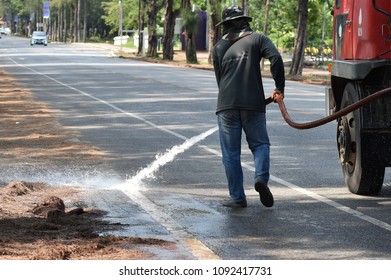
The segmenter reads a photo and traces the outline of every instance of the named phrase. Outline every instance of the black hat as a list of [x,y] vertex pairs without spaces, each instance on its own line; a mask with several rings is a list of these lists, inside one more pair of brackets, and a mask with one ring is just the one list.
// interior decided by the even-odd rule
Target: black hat
[[224,9],[222,13],[222,21],[215,25],[218,26],[228,21],[236,19],[243,18],[247,19],[249,22],[252,21],[252,18],[248,16],[244,15],[244,13],[240,7],[235,6],[231,6],[229,7]]

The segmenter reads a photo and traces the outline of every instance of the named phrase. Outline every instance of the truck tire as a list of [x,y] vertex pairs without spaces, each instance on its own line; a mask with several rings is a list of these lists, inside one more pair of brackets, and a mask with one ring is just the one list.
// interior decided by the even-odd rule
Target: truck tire
[[[361,108],[360,108],[338,119],[337,134],[337,141],[339,156],[346,185],[351,193],[362,195],[375,195],[379,193],[382,187],[384,178],[385,167],[378,163],[378,160],[372,156],[369,150],[370,146],[363,143],[362,136]],[[341,109],[358,101],[361,95],[362,89],[358,83],[354,82],[350,82],[345,87],[341,102]]]

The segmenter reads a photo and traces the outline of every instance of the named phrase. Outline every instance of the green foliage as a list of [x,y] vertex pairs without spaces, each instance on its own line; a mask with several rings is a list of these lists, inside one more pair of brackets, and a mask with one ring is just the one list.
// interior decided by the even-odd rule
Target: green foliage
[[[268,35],[279,49],[283,49],[289,51],[293,49],[298,17],[298,7],[297,0],[270,0],[271,4],[268,25]],[[332,17],[330,11],[328,10],[326,1],[316,0],[309,0],[308,17],[307,42],[310,45],[319,46],[324,43],[327,45],[331,45],[332,39]],[[249,0],[249,14],[253,19],[252,25],[254,30],[262,33],[265,25],[265,1],[253,0]]]
[[102,15],[102,19],[104,20],[107,25],[111,27],[111,29],[110,33],[114,33],[115,32],[119,29],[119,3],[117,2],[112,1],[108,2],[104,2],[103,1],[102,6],[104,13],[104,15]]
[[190,11],[182,11],[183,22],[185,29],[188,33],[192,33],[196,32],[197,28],[198,20],[197,14]]
[[[270,0],[271,4],[268,25],[268,35],[278,47],[280,49],[290,51],[293,47],[298,17],[298,0]],[[307,39],[307,46],[311,47],[330,46],[332,41],[332,17],[328,8],[326,0],[309,0]],[[113,35],[117,34],[119,27],[119,0],[83,0],[88,2],[88,29],[106,30]],[[13,16],[17,15],[21,18],[28,20],[31,12],[36,12],[38,17],[42,10],[42,3],[47,0],[0,0],[0,17]],[[144,0],[122,0],[123,8],[123,29],[138,30],[139,2]],[[265,25],[265,0],[247,0],[249,14],[253,19],[252,26],[255,31],[262,33]],[[192,0],[191,3],[197,5],[200,10],[215,11],[221,14],[222,9],[233,4],[240,5],[241,0],[223,0],[219,1],[205,0]],[[77,0],[51,0],[51,7],[52,17],[56,17],[58,9],[64,5],[71,6],[77,5]],[[159,11],[157,18],[157,27],[160,36],[162,33],[162,29],[164,18],[165,10],[164,8]],[[188,25],[187,29],[192,26],[196,26],[195,19],[188,15],[182,15],[185,19],[184,23]],[[179,8],[181,4],[181,0],[174,0],[174,7]],[[68,17],[70,14],[70,10],[68,10]],[[90,36],[96,36],[95,33]]]

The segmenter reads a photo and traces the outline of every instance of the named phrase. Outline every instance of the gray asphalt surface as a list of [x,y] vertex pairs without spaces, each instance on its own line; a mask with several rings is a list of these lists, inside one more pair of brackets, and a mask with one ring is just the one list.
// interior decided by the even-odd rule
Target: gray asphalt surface
[[[249,206],[245,209],[226,209],[219,202],[228,195],[222,166],[217,131],[196,143],[190,143],[186,150],[174,156],[174,160],[163,164],[139,186],[131,185],[129,179],[156,160],[156,156],[184,143],[217,126],[215,115],[216,86],[213,72],[120,59],[111,56],[111,51],[83,45],[56,45],[28,47],[28,40],[7,38],[8,46],[1,45],[0,64],[34,92],[36,98],[47,103],[62,125],[79,133],[80,140],[89,142],[106,153],[108,162],[87,174],[79,171],[81,167],[69,165],[64,167],[56,178],[90,187],[90,196],[86,197],[86,202],[108,209],[109,219],[129,224],[127,231],[118,234],[154,237],[175,240],[183,251],[175,256],[163,256],[161,258],[206,259],[388,259],[391,255],[391,219],[389,212],[391,205],[390,173],[388,169],[383,191],[376,197],[363,197],[350,194],[344,185],[336,151],[336,122],[312,130],[300,131],[291,128],[284,122],[276,105],[269,105],[267,115],[271,142],[272,178],[269,184],[275,196],[275,207],[267,209],[262,206],[252,184],[253,168],[249,151],[243,141],[243,162]],[[324,116],[324,87],[287,81],[286,106],[295,121],[310,121]],[[37,171],[19,170],[18,175],[31,179],[50,180],[47,170]],[[274,89],[272,80],[264,79],[266,93]]]

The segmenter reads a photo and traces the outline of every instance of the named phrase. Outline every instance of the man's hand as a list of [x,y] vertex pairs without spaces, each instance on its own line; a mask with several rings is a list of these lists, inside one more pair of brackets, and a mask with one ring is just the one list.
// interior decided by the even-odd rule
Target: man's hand
[[272,98],[275,103],[279,102],[277,101],[279,100],[283,100],[284,98],[284,94],[282,92],[275,90],[274,90],[272,94]]

